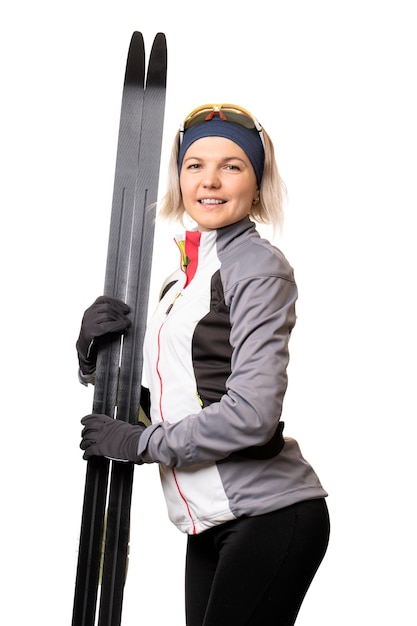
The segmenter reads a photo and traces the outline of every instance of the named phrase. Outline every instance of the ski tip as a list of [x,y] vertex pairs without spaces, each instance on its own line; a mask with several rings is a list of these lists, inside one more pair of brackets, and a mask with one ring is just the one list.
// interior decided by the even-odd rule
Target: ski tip
[[132,35],[127,58],[125,74],[125,84],[139,85],[143,85],[145,72],[145,50],[144,41],[142,33],[135,31]]
[[137,55],[139,56],[144,54],[145,47],[144,40],[142,33],[135,31],[132,35],[130,42],[128,54],[128,58]]
[[166,48],[166,35],[162,32],[158,32],[155,36],[153,43],[152,48]]
[[150,55],[146,82],[146,86],[165,87],[166,83],[167,61],[167,51],[166,38],[164,33],[160,32],[155,36]]
[[138,31],[134,31],[131,37],[130,43],[130,47],[139,47],[137,46],[143,47],[144,45],[144,38],[142,33]]

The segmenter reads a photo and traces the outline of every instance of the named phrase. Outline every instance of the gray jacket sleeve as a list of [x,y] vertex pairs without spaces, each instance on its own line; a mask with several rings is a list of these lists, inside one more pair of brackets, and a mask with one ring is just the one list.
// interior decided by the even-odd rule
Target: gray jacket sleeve
[[297,288],[294,281],[277,275],[268,275],[239,281],[224,293],[230,307],[231,332],[230,341],[233,351],[230,376],[227,381],[227,390],[220,400],[202,409],[199,413],[187,416],[178,423],[165,422],[149,429],[149,436],[142,437],[139,452],[145,453],[147,462],[158,462],[171,467],[185,467],[223,459],[244,448],[262,445],[269,441],[276,431],[281,414],[284,395],[287,387],[288,344],[291,331],[295,323],[295,304],[297,297]]

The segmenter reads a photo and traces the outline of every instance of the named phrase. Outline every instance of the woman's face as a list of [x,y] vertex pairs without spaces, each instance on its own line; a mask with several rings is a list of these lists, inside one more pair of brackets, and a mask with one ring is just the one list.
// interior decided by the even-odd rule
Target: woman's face
[[198,224],[198,230],[202,232],[217,229],[237,222],[244,218],[249,213],[252,203],[258,196],[258,191],[256,177],[251,164],[245,152],[231,140],[221,137],[204,137],[194,142],[185,153],[180,174],[180,184],[185,211]]

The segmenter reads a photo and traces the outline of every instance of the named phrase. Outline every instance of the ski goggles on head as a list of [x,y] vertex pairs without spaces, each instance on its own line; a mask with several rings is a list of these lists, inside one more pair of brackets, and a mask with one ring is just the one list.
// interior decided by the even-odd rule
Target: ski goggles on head
[[249,130],[256,130],[258,133],[264,148],[265,148],[265,143],[261,125],[249,111],[237,105],[229,104],[209,104],[203,105],[196,108],[189,114],[180,127],[180,145],[182,142],[184,133],[189,129],[198,124],[218,118],[217,119],[227,122],[231,122]]

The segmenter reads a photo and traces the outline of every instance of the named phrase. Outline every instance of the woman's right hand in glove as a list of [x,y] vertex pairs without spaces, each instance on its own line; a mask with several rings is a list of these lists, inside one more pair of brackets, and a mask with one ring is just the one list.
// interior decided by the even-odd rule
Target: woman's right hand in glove
[[80,368],[83,374],[93,374],[96,368],[97,353],[100,340],[109,335],[119,335],[124,333],[130,325],[128,314],[130,310],[129,306],[120,300],[106,296],[100,296],[95,301],[85,312],[83,317],[79,336],[77,341],[76,346]]

